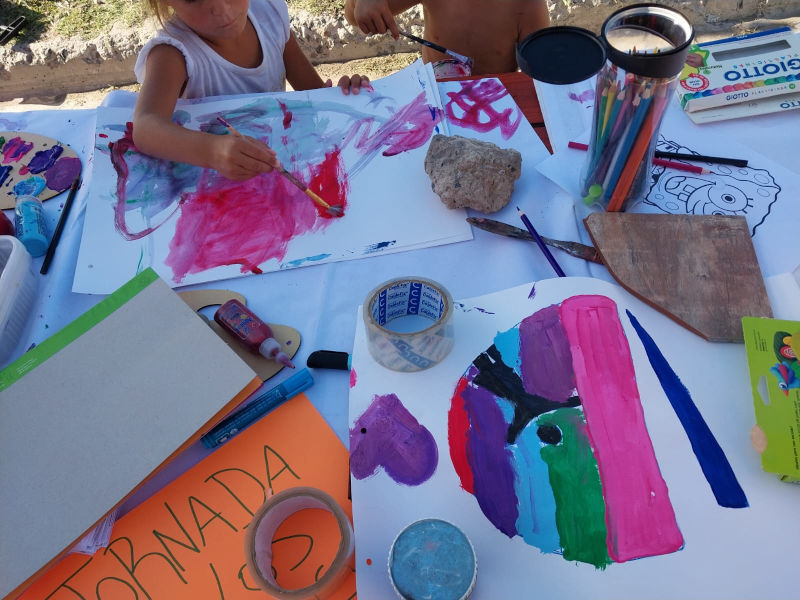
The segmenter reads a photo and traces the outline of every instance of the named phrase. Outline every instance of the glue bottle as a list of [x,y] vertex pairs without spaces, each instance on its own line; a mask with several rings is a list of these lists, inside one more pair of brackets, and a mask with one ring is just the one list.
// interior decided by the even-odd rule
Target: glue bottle
[[238,300],[232,299],[224,303],[215,313],[214,320],[253,353],[262,355],[269,359],[273,359],[290,368],[296,368],[289,357],[281,348],[281,344],[276,340],[270,327]]
[[43,205],[40,199],[31,195],[16,196],[15,207],[15,236],[25,247],[32,257],[39,257],[46,252],[48,243]]

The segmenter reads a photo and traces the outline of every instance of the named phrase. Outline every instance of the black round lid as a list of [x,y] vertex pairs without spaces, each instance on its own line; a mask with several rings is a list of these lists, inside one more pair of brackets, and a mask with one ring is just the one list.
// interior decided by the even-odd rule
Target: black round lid
[[606,55],[604,46],[595,34],[585,29],[569,26],[555,26],[541,29],[529,35],[517,45],[516,51],[517,61],[521,70],[534,79],[550,84],[572,84],[588,79],[600,70],[605,63]]

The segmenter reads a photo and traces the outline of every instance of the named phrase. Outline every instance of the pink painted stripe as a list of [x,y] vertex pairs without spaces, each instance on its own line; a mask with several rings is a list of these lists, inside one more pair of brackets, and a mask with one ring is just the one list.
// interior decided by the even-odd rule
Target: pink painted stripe
[[578,391],[588,426],[589,438],[597,459],[606,506],[607,542],[609,555],[617,562],[674,552],[683,546],[683,539],[677,524],[665,481],[661,475],[644,419],[629,347],[619,319],[616,304],[607,297],[586,295],[568,298],[560,305],[560,315],[570,343]]

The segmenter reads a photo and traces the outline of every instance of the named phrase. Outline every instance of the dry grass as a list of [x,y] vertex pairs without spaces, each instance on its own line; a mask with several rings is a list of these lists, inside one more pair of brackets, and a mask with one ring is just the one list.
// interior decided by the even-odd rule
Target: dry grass
[[[24,16],[27,22],[15,41],[20,42],[34,42],[48,37],[59,36],[71,38],[91,39],[104,32],[108,31],[116,24],[131,28],[141,21],[145,13],[143,0],[17,0],[13,2],[9,0],[0,0],[0,24],[10,24],[17,16]],[[316,14],[339,14],[343,8],[343,0],[287,0],[290,7],[302,8]]]

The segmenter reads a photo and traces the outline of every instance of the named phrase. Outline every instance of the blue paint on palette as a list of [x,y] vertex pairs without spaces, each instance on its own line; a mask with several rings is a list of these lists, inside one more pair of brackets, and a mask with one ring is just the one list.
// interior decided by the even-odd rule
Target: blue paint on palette
[[695,455],[719,505],[732,508],[743,508],[749,505],[746,497],[722,449],[693,401],[689,392],[665,358],[654,341],[630,311],[626,312],[644,347],[650,363],[657,377],[688,437]]
[[0,167],[0,185],[4,185],[3,184],[8,176],[12,168],[9,164],[8,166]]
[[45,188],[46,182],[44,178],[40,176],[34,176],[18,182],[13,189],[14,194],[18,196],[27,195],[37,196]]

